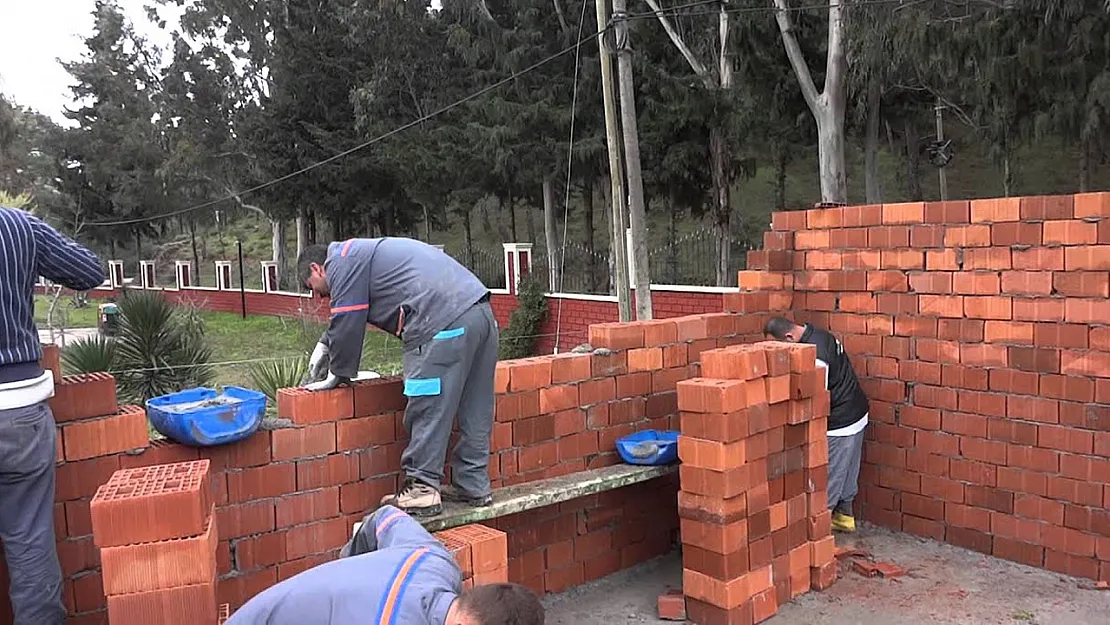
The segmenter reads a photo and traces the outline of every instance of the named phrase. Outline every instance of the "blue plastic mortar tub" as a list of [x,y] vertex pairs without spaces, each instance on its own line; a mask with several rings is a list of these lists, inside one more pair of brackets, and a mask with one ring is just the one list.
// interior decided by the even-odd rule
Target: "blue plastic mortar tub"
[[675,431],[643,430],[618,439],[616,443],[617,450],[622,459],[628,464],[641,465],[664,465],[676,462],[678,458],[677,443],[679,432]]
[[219,391],[208,388],[195,388],[150,399],[146,404],[148,418],[155,429],[168,438],[184,445],[199,447],[215,446],[236,442],[248,437],[256,431],[261,423],[266,409],[266,396],[261,392],[234,386],[225,386]]

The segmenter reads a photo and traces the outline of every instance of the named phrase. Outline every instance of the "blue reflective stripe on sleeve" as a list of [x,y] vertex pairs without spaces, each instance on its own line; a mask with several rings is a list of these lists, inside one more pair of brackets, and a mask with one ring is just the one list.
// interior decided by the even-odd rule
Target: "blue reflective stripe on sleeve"
[[404,395],[410,397],[433,396],[441,395],[441,378],[429,378],[427,379],[407,379],[404,383]]
[[459,328],[446,330],[441,331],[434,335],[433,339],[439,340],[455,338],[465,335],[465,330],[464,326]]

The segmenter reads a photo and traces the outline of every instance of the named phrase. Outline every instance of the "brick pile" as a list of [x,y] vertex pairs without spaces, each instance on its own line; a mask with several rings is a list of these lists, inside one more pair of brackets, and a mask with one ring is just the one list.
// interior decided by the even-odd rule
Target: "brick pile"
[[508,582],[508,539],[506,533],[483,525],[473,524],[441,531],[434,534],[453,556],[462,573],[462,585],[464,590],[480,585]]
[[758,343],[708,351],[702,354],[702,377],[678,383],[678,400],[681,413],[679,510],[683,556],[683,584],[688,619],[700,625],[759,623],[774,615],[780,605],[811,589],[824,590],[836,579],[835,549],[826,495],[828,474],[827,419],[829,404],[813,346]]
[[776,213],[762,251],[749,255],[749,267],[740,284],[760,292],[743,294],[750,300],[792,292],[796,318],[826,327],[841,338],[872,401],[859,500],[865,520],[1033,566],[1087,578],[1110,581],[1110,375],[1110,193],[878,205]]
[[215,625],[220,617],[217,599],[217,522],[215,517],[208,460],[119,470],[95,493],[90,508],[94,544],[99,548],[104,592],[107,598],[108,619],[111,625],[147,625],[154,622],[163,625]]

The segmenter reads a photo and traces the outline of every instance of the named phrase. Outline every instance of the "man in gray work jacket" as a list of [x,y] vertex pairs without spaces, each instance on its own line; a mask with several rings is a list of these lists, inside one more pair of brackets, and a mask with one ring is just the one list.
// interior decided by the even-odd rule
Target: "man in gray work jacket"
[[365,518],[359,532],[342,550],[340,559],[314,567],[267,589],[253,598],[231,616],[226,625],[543,625],[545,618],[543,606],[530,590],[517,584],[502,583],[483,585],[461,592],[461,572],[446,548],[411,517],[391,506],[385,506]]
[[15,625],[61,625],[66,614],[62,601],[62,577],[55,545],[54,516],[56,437],[54,417],[46,401],[55,394],[53,373],[40,367],[42,351],[34,318],[34,287],[39,275],[74,290],[88,290],[101,284],[106,276],[97,256],[30,214],[18,209],[0,207],[0,534],[11,582],[9,590]]
[[[310,390],[330,389],[357,376],[367,322],[403,341],[404,392],[408,399],[403,421],[411,439],[401,458],[406,481],[399,492],[382,500],[416,516],[431,516],[440,513],[442,497],[476,506],[490,505],[492,498],[487,470],[494,411],[494,377],[498,355],[499,333],[489,302],[490,292],[478,278],[443,251],[415,239],[387,238],[349,240],[306,248],[298,260],[298,278],[318,295],[331,297],[331,322],[310,360]],[[456,414],[461,435],[452,457],[452,486],[442,486],[445,458]]]

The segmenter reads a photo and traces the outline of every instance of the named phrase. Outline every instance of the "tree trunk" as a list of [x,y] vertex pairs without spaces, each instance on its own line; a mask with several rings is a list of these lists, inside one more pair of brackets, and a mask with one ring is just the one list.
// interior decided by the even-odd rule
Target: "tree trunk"
[[683,284],[679,269],[678,249],[677,242],[678,235],[677,230],[677,204],[668,198],[666,208],[669,214],[668,233],[669,243],[668,248],[668,275],[665,283],[674,284]]
[[317,243],[319,239],[318,234],[318,224],[314,210],[306,213],[307,229],[307,240],[309,244],[313,244]]
[[468,209],[461,214],[464,232],[464,243],[465,247],[464,252],[466,266],[473,269],[475,268],[474,258],[473,239],[471,223],[471,215],[472,209]]
[[842,109],[838,111],[836,107],[830,103],[820,109],[817,117],[819,170],[822,201],[828,203],[847,204],[847,187],[845,161],[844,114]]
[[786,194],[787,166],[789,163],[789,155],[788,150],[781,146],[776,149],[775,162],[775,205],[777,210],[782,211],[786,210]]
[[872,76],[869,81],[868,90],[867,116],[865,140],[865,173],[866,203],[871,204],[882,204],[882,198],[879,165],[879,151],[880,139],[882,86],[878,77]]
[[717,123],[710,130],[710,143],[715,222],[717,229],[716,253],[717,261],[715,270],[716,286],[727,286],[730,261],[730,228],[731,224],[730,193],[728,178],[728,172],[730,168],[730,157],[727,142],[723,131]]
[[906,186],[909,201],[922,201],[923,197],[920,175],[920,153],[917,148],[918,140],[915,130],[910,123],[906,121],[904,134],[905,152],[907,161]]
[[[526,203],[523,210],[523,216],[526,223],[526,230],[528,237],[528,241],[534,244],[538,242],[538,238],[535,224],[533,207]],[[546,202],[546,197],[544,201]]]
[[1011,156],[1009,150],[1006,150],[1003,156],[1003,181],[1003,197],[1011,197],[1013,182],[1013,174],[1011,164]]
[[425,242],[431,243],[431,225],[430,212],[426,203],[422,203],[423,214],[425,230],[424,234]]
[[142,237],[141,232],[137,227],[133,231],[135,239],[136,249],[136,254],[137,260],[135,261],[142,260],[143,255],[142,250]]
[[[557,223],[555,215],[555,202],[553,181],[549,178],[545,178],[542,185],[545,240],[547,249],[547,254],[549,285],[550,292],[560,292],[562,286],[560,278],[560,256],[558,252]],[[532,221],[531,216],[528,223]]]
[[304,209],[300,209],[296,218],[295,224],[296,232],[296,253],[298,258],[309,244],[308,227],[308,220],[307,213]]
[[[616,295],[616,286],[615,279],[617,268],[616,249],[611,237],[609,237],[608,254],[608,271],[606,275],[607,282],[606,289],[607,294],[611,296]],[[603,193],[606,221],[608,227],[607,231],[611,232],[614,231],[612,222],[613,220],[613,194],[608,192]],[[609,176],[603,176],[601,183],[602,189],[608,191],[612,186],[611,180]]]
[[510,219],[510,231],[512,242],[520,242],[518,236],[515,202],[513,195],[510,193],[507,198],[506,204],[507,202]]
[[286,237],[286,225],[283,220],[275,219],[271,219],[272,241],[272,259],[277,268],[277,285],[280,290],[285,286],[285,280],[287,272]]
[[[188,223],[193,261],[193,266],[192,271],[196,274],[200,268],[200,256],[196,233],[196,222],[190,219]],[[198,278],[194,275],[192,278],[195,284]]]
[[594,229],[594,180],[592,177],[587,179],[584,185],[582,198],[584,233],[583,245],[586,252],[586,263],[587,279],[586,286],[589,293],[594,293],[597,288],[597,272],[593,233]]
[[1090,186],[1091,164],[1092,164],[1091,143],[1089,139],[1085,138],[1080,141],[1079,172],[1079,177],[1078,184],[1080,193],[1088,192]]

